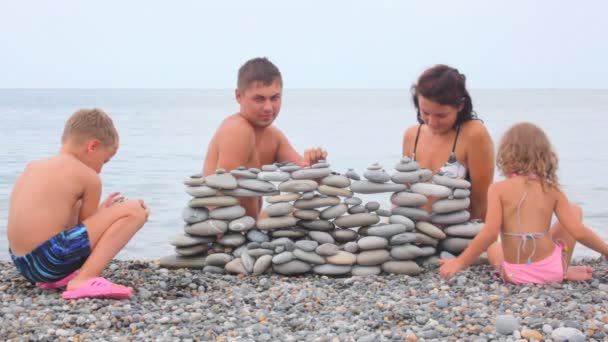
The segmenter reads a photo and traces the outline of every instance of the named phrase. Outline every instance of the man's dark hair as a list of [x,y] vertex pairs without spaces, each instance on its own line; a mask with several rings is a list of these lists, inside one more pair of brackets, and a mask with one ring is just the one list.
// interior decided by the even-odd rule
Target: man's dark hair
[[238,79],[237,86],[240,91],[243,92],[254,82],[262,82],[263,85],[267,86],[271,85],[274,81],[278,81],[282,86],[282,77],[278,68],[265,57],[258,57],[250,60],[241,66],[238,72]]

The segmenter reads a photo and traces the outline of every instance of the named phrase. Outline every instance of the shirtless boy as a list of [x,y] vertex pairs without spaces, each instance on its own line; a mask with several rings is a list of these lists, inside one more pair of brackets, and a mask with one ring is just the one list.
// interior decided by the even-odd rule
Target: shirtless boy
[[88,297],[123,299],[132,296],[132,288],[114,284],[99,276],[113,258],[145,223],[150,212],[141,199],[125,201],[119,193],[113,193],[100,204],[101,182],[99,175],[104,164],[114,156],[118,148],[119,140],[117,132],[110,117],[100,109],[81,109],[72,115],[66,123],[62,138],[62,145],[58,154],[47,159],[30,162],[16,181],[11,195],[7,228],[10,255],[19,272],[31,282],[44,289],[67,287],[63,295],[64,300]]
[[[306,150],[303,157],[293,148],[284,134],[272,124],[278,115],[281,105],[283,85],[281,74],[277,67],[266,58],[255,58],[248,61],[239,69],[237,89],[235,91],[236,100],[240,105],[240,111],[226,118],[221,124],[208,147],[203,170],[204,175],[213,174],[218,167],[229,171],[241,166],[258,168],[264,165],[280,162],[292,162],[303,166],[307,166],[327,157],[327,152],[318,147]],[[247,215],[257,218],[261,207],[261,201],[257,198],[241,198],[240,203],[246,209]]]

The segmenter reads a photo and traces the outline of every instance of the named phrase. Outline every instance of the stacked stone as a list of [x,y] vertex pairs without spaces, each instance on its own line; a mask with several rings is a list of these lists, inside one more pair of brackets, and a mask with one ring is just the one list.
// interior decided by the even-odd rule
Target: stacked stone
[[[398,251],[401,246],[415,242],[415,236],[412,232],[414,228],[414,222],[406,216],[395,214],[391,211],[379,209],[375,212],[383,216],[389,216],[388,223],[381,223],[377,224],[379,220],[371,224],[366,225],[358,229],[358,233],[362,236],[357,242],[358,253],[357,258],[357,267],[353,269],[352,274],[357,275],[369,275],[378,274],[382,271],[389,273],[396,273],[414,275],[423,271],[416,263],[401,257]],[[391,193],[398,193],[406,191],[406,185],[391,182],[391,176],[376,163],[369,166],[363,175],[365,180],[355,182],[350,186],[354,193],[368,194]],[[366,209],[373,209],[377,206],[369,208],[369,202]]]

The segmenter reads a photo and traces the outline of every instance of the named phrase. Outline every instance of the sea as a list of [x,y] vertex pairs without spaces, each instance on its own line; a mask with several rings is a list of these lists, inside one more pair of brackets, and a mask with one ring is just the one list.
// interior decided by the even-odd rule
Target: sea
[[[0,91],[0,260],[9,260],[6,226],[10,192],[15,181],[28,161],[44,158],[58,152],[64,123],[71,114],[81,107],[99,107],[110,113],[120,134],[120,149],[114,158],[104,166],[101,176],[103,184],[102,198],[117,190],[129,199],[143,198],[151,209],[149,221],[118,255],[118,259],[154,260],[174,253],[169,239],[183,231],[182,211],[190,197],[185,193],[182,181],[187,176],[201,172],[207,147],[217,127],[225,117],[239,110],[233,90],[119,90],[65,89],[5,90]],[[585,224],[597,232],[602,239],[608,239],[608,90],[548,90],[471,90],[474,109],[487,127],[496,145],[504,131],[516,122],[527,121],[541,126],[549,136],[559,156],[559,175],[563,188],[570,200],[582,206]],[[409,90],[300,90],[284,89],[282,108],[275,124],[287,136],[294,147],[300,151],[310,147],[321,147],[328,151],[328,160],[333,170],[342,173],[351,167],[361,175],[368,165],[378,162],[391,173],[401,156],[403,132],[417,121]],[[363,195],[363,201],[376,200],[386,209],[390,208],[389,194]],[[597,257],[598,253],[577,245],[574,257]],[[497,172],[495,180],[502,178]]]

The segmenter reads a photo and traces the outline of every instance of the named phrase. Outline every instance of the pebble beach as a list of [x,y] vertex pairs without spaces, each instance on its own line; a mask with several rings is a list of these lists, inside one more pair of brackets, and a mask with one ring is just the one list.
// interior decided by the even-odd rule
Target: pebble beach
[[120,301],[92,299],[62,300],[60,290],[44,291],[31,285],[19,275],[10,262],[0,262],[0,294],[2,298],[0,332],[0,340],[75,341],[208,341],[523,341],[608,341],[608,263],[593,259],[577,260],[576,264],[591,265],[594,269],[593,278],[587,281],[538,286],[534,285],[514,286],[491,277],[491,269],[488,265],[473,266],[449,281],[441,280],[435,268],[416,276],[401,275],[330,277],[309,274],[297,277],[286,277],[275,274],[252,276],[211,274],[197,270],[160,268],[156,261],[114,261],[102,275],[116,282],[132,286],[135,290],[132,299]]

